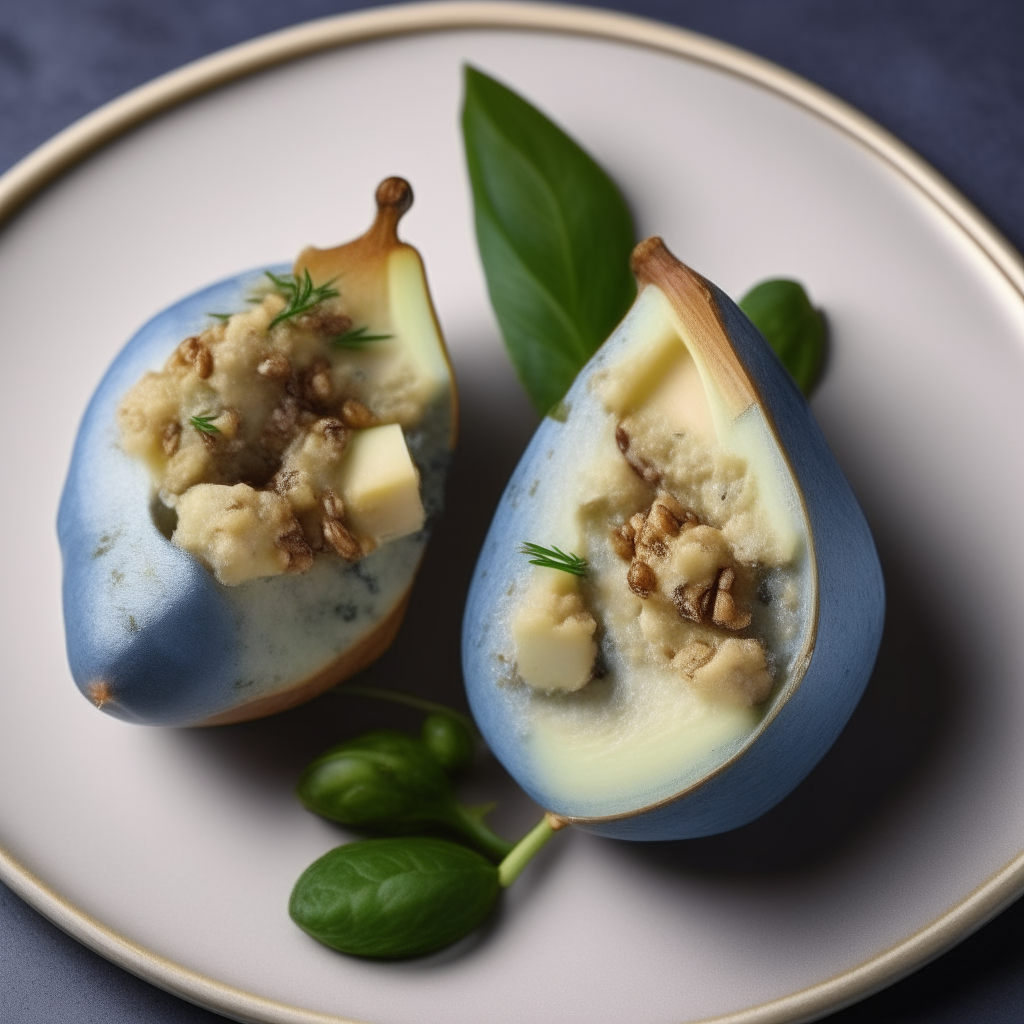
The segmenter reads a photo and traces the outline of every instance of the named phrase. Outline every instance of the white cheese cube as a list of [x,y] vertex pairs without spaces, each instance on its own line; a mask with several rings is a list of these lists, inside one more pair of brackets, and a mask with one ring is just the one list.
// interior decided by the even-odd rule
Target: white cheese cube
[[344,502],[346,522],[357,537],[371,539],[378,545],[418,531],[423,526],[425,515],[419,491],[419,475],[407,448],[401,426],[396,423],[354,432],[345,455],[337,470],[334,486]]
[[582,688],[591,678],[597,651],[594,636],[596,621],[587,609],[580,594],[575,589],[573,578],[546,568],[539,573],[541,577],[515,612],[511,625],[512,638],[515,644],[518,673],[529,685],[537,689],[551,691],[573,691]]

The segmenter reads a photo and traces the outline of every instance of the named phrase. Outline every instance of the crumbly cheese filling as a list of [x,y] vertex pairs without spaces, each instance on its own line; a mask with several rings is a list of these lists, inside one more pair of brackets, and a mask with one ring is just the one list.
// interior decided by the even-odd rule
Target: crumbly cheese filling
[[331,295],[300,314],[282,318],[288,301],[273,289],[256,298],[250,309],[226,318],[180,344],[161,370],[145,374],[124,396],[118,411],[122,448],[148,463],[159,501],[177,514],[172,542],[196,555],[227,586],[258,577],[306,571],[322,553],[356,561],[383,543],[418,531],[424,524],[419,475],[406,444],[405,432],[417,426],[432,396],[432,382],[419,373],[383,309],[372,309],[372,323],[360,309],[346,309],[345,295]]
[[577,496],[570,526],[576,550],[584,551],[589,567],[585,579],[542,568],[519,603],[512,622],[518,675],[536,691],[578,691],[608,670],[600,663],[595,636],[604,636],[626,663],[660,670],[708,701],[751,708],[764,702],[773,690],[774,670],[762,623],[754,623],[754,614],[766,599],[766,582],[783,574],[797,553],[773,527],[746,459],[725,449],[716,438],[709,409],[692,360],[678,343],[673,359],[639,409],[630,407],[604,377],[595,386],[604,409],[601,435],[566,491]]
[[638,313],[637,341],[590,377],[587,397],[568,410],[558,446],[547,453],[545,474],[528,487],[532,540],[586,559],[583,577],[540,566],[521,566],[507,595],[508,640],[501,659],[504,698],[517,706],[532,760],[545,790],[585,808],[625,809],[675,793],[735,751],[757,727],[772,697],[786,687],[806,630],[808,561],[798,497],[790,478],[774,485],[768,477],[778,469],[766,444],[764,423],[728,422],[725,430],[678,329],[659,312],[656,295]]

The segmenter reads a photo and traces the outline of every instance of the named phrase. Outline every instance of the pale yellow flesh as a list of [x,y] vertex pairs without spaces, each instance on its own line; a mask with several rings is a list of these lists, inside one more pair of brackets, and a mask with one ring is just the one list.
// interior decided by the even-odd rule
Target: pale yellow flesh
[[[762,695],[785,675],[785,665],[766,666],[763,642],[684,621],[663,593],[642,600],[627,586],[625,564],[608,543],[608,524],[650,504],[654,489],[630,469],[615,443],[615,426],[624,424],[665,473],[665,486],[705,523],[680,536],[658,574],[686,580],[703,571],[714,573],[729,557],[775,571],[789,583],[779,588],[773,644],[784,648],[799,635],[802,600],[798,579],[806,548],[797,490],[756,405],[738,413],[716,400],[707,367],[693,356],[686,332],[660,290],[647,287],[624,325],[629,341],[592,375],[585,409],[571,410],[563,431],[563,454],[553,453],[551,490],[537,492],[543,515],[530,528],[543,531],[543,542],[586,557],[590,568],[586,580],[535,567],[522,573],[512,597],[511,645],[520,677],[528,686],[529,748],[548,793],[614,806],[671,794],[739,747],[760,721]],[[593,632],[566,636],[566,594],[576,594],[578,623],[584,610],[595,620],[605,665],[591,658],[594,679],[580,686],[581,664],[594,650]],[[685,673],[681,667],[695,643],[713,648],[711,660]],[[552,654],[547,668],[537,665],[538,652]]]

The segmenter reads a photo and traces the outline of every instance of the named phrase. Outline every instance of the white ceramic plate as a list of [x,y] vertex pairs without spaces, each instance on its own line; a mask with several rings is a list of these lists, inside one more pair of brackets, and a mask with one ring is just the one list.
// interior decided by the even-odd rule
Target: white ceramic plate
[[[746,55],[672,29],[575,9],[462,4],[389,9],[297,29],[200,63],[122,100],[52,142],[0,181],[0,215],[39,192],[0,232],[5,460],[2,716],[0,720],[0,876],[32,904],[98,951],[176,993],[244,1020],[434,1022],[789,1020],[822,1014],[907,972],[982,922],[1024,886],[1024,688],[1024,617],[1020,394],[1024,384],[1024,276],[1015,255],[944,183],[880,130],[814,88]],[[201,732],[132,728],[97,713],[74,690],[64,661],[54,514],[77,420],[106,363],[149,315],[205,282],[360,233],[370,217],[372,188],[386,174],[403,173],[418,193],[404,232],[422,251],[464,391],[464,442],[444,520],[403,635],[372,678],[396,687],[451,695],[457,686],[458,603],[488,514],[532,422],[501,351],[476,258],[458,129],[461,64],[467,60],[506,80],[553,115],[611,171],[633,203],[640,233],[661,233],[679,255],[736,295],[766,275],[793,275],[807,282],[832,323],[832,359],[813,405],[875,528],[890,587],[887,638],[867,697],[835,749],[793,797],[761,821],[722,838],[644,848],[571,833],[558,838],[509,894],[493,928],[430,961],[390,965],[347,959],[315,944],[287,920],[286,897],[298,873],[342,836],[302,810],[289,791],[303,762],[369,718],[345,724],[351,705],[336,697],[263,724]],[[478,788],[504,791],[504,828],[522,831],[535,813],[494,771]],[[91,148],[97,152],[41,192],[41,185]]]

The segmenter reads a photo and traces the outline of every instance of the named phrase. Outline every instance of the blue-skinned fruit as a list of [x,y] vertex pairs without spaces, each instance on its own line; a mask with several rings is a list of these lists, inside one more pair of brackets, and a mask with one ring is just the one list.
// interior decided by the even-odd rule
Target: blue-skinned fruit
[[377,214],[367,234],[334,249],[305,249],[293,265],[243,273],[183,299],[148,322],[116,357],[88,406],[76,442],[58,516],[68,657],[75,683],[97,708],[129,722],[174,726],[230,723],[265,716],[306,701],[368,665],[389,646],[399,628],[433,517],[439,513],[456,427],[456,395],[448,358],[417,251],[398,239],[397,224],[413,199],[408,182],[390,177],[376,190]]
[[632,258],[640,293],[623,322],[581,372],[561,404],[540,425],[503,495],[478,562],[464,619],[463,665],[471,708],[489,747],[534,801],[576,825],[603,835],[634,840],[685,839],[726,831],[752,821],[787,795],[825,754],[850,716],[871,674],[882,631],[885,587],[866,519],[799,390],[754,326],[724,293],[674,258],[658,237],[637,245]]

